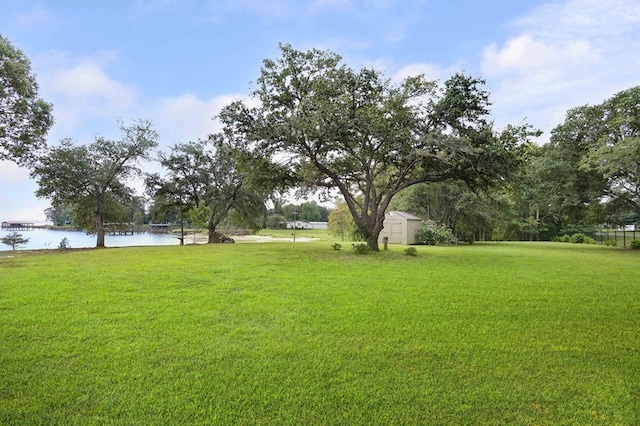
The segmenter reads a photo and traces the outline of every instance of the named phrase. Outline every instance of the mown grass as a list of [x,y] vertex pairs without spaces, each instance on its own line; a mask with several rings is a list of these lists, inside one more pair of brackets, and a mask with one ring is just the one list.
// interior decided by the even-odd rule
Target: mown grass
[[640,252],[597,246],[542,243],[490,243],[453,247],[418,247],[418,257],[403,256],[401,246],[375,255],[356,255],[350,250],[332,251],[327,241],[297,244],[289,243],[128,248],[63,252],[23,253],[0,259],[0,424],[567,424],[640,424],[640,284],[638,279]]

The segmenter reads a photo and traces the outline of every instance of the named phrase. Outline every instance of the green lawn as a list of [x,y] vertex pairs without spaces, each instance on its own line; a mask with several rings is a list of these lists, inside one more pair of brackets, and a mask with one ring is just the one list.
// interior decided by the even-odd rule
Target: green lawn
[[181,246],[30,253],[4,253],[0,260],[0,424],[297,424],[523,424],[576,424],[629,425],[640,424],[640,252],[618,248],[558,243],[487,243],[449,247],[418,247],[418,257],[403,256],[402,246],[374,255],[355,255],[350,248],[332,252],[329,240],[313,243],[287,243]]

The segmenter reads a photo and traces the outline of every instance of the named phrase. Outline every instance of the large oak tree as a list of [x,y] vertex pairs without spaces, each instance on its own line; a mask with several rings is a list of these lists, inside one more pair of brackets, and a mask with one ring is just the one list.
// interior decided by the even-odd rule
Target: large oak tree
[[139,161],[150,157],[157,144],[158,135],[149,121],[139,121],[129,126],[121,125],[122,135],[120,139],[113,141],[98,137],[90,145],[76,145],[70,140],[62,140],[59,146],[49,148],[39,159],[32,172],[39,186],[36,192],[38,197],[51,199],[53,205],[66,206],[72,210],[76,219],[89,230],[97,235],[97,247],[105,247],[105,222],[111,219],[119,219],[122,213],[122,205],[128,205],[134,200],[135,192],[129,185],[129,180],[141,173]]
[[344,199],[357,225],[371,248],[378,251],[378,238],[389,203],[398,192],[418,183],[457,180],[475,186],[483,186],[501,174],[507,165],[512,140],[505,141],[495,136],[487,117],[489,104],[488,94],[483,88],[483,81],[461,74],[454,75],[441,87],[421,76],[408,78],[397,84],[392,82],[373,69],[354,70],[341,63],[341,57],[333,53],[314,49],[306,52],[297,51],[288,45],[282,45],[280,59],[265,60],[253,94],[261,106],[250,107],[241,102],[232,103],[219,114],[229,135],[242,141],[267,157],[286,164],[294,170],[307,188],[328,191],[337,189]]
[[160,163],[165,171],[164,175],[152,174],[147,177],[147,190],[157,202],[168,207],[177,208],[184,216],[193,209],[204,208],[208,210],[207,226],[209,244],[224,241],[217,227],[233,213],[234,220],[247,223],[253,220],[257,215],[264,216],[266,212],[265,202],[282,180],[279,177],[282,171],[264,159],[252,155],[246,150],[240,150],[219,133],[201,141],[178,144],[172,147],[170,152],[160,153]]

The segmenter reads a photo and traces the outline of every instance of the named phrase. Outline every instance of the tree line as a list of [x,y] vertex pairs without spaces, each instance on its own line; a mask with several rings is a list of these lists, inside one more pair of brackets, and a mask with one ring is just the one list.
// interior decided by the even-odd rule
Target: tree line
[[[457,72],[442,84],[417,75],[395,83],[373,68],[351,69],[333,52],[317,50],[297,51],[289,45],[280,45],[280,58],[265,60],[250,102],[235,101],[220,111],[221,132],[196,141],[180,143],[156,153],[159,137],[151,122],[143,120],[120,124],[121,136],[117,141],[96,137],[92,143],[81,145],[68,139],[48,148],[43,138],[52,123],[51,106],[37,96],[37,85],[24,54],[0,37],[0,80],[2,84],[0,133],[0,157],[27,166],[38,185],[37,196],[52,200],[51,214],[63,214],[97,235],[97,247],[104,246],[104,224],[121,217],[150,214],[133,206],[145,204],[128,183],[135,178],[145,180],[145,200],[156,218],[168,217],[207,228],[209,243],[223,241],[219,226],[228,223],[252,229],[268,226],[280,226],[290,213],[280,200],[291,189],[299,196],[314,194],[327,201],[339,198],[331,214],[311,205],[299,205],[298,218],[328,218],[333,234],[360,238],[376,251],[386,212],[392,209],[405,210],[447,227],[462,239],[548,239],[562,233],[582,230],[603,223],[617,224],[635,222],[640,215],[640,112],[640,88],[631,88],[598,105],[570,109],[564,122],[553,129],[549,143],[538,147],[532,140],[541,133],[527,124],[511,125],[496,131],[491,120],[489,95],[483,80]],[[143,163],[158,161],[163,172],[145,173]]]

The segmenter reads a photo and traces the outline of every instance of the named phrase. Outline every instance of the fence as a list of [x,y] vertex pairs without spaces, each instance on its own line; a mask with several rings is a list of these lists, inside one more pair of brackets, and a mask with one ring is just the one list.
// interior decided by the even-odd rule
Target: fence
[[604,229],[591,232],[584,233],[595,239],[600,244],[605,244],[626,247],[633,241],[640,239],[640,231],[632,230]]

